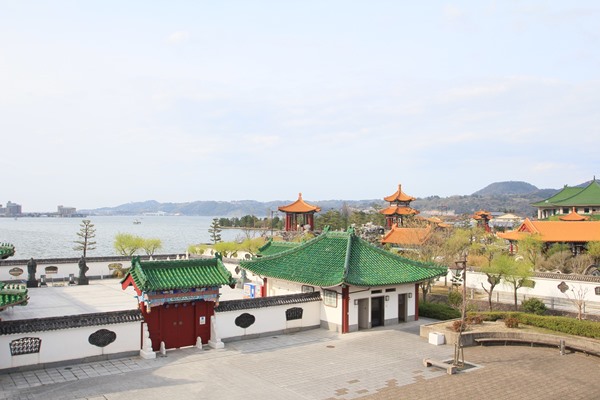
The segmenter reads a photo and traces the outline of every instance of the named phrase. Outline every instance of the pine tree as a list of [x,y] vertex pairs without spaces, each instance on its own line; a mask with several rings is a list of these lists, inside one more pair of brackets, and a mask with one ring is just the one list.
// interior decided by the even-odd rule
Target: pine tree
[[77,244],[74,248],[74,250],[79,251],[83,251],[83,257],[86,258],[87,251],[95,250],[96,242],[91,240],[96,236],[96,231],[93,223],[89,220],[82,220],[80,231],[76,234],[80,239],[73,242]]
[[221,241],[221,232],[222,230],[218,218],[214,218],[208,231],[212,240],[213,244],[215,244]]

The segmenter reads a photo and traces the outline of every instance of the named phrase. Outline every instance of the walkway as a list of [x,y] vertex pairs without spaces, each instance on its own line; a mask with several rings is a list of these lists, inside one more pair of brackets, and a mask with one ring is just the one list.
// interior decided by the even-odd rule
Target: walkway
[[260,398],[293,400],[298,399],[324,399],[328,400],[430,398],[461,399],[489,397],[496,399],[527,398],[570,398],[600,398],[600,359],[579,354],[559,355],[556,349],[520,347],[478,347],[465,349],[466,359],[483,367],[449,377],[440,370],[422,366],[422,358],[449,359],[454,347],[430,345],[418,335],[419,324],[432,321],[423,319],[415,322],[341,336],[321,329],[291,334],[230,343],[222,350],[188,348],[169,352],[156,360],[143,360],[137,357],[0,375],[0,399],[142,399],[146,400],[171,398],[218,399],[239,399]]

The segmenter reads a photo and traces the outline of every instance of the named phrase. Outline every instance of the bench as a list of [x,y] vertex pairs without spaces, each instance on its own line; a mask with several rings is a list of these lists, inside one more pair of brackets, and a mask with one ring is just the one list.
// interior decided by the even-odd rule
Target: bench
[[538,338],[519,338],[497,337],[492,338],[478,338],[474,339],[475,342],[484,345],[487,343],[504,343],[505,346],[512,343],[521,343],[530,344],[532,348],[535,344],[540,345],[558,348],[563,355],[566,349],[573,351],[581,352],[588,355],[600,356],[600,351],[592,350],[584,346],[571,343],[567,344],[565,339]]
[[434,366],[440,368],[445,369],[448,375],[452,375],[456,373],[457,367],[457,366],[440,361],[429,359],[423,359],[423,365],[427,367]]

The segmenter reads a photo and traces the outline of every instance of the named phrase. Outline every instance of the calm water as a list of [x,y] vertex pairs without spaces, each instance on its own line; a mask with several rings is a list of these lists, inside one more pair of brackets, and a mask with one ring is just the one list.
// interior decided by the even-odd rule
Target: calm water
[[[205,216],[145,216],[141,217],[125,216],[102,216],[100,217],[89,217],[96,229],[96,250],[88,251],[88,256],[113,256],[118,255],[113,248],[114,238],[117,233],[127,233],[147,238],[157,238],[161,240],[163,247],[156,253],[163,254],[184,254],[189,244],[210,243],[208,230],[213,218]],[[49,218],[0,218],[0,242],[7,242],[14,245],[16,252],[12,259],[68,257],[79,257],[82,252],[73,250],[75,240],[79,240],[77,234],[80,230],[81,218]],[[243,236],[243,231],[235,229],[222,230],[221,236],[224,241],[231,241]],[[140,224],[133,224],[134,219],[140,220]]]

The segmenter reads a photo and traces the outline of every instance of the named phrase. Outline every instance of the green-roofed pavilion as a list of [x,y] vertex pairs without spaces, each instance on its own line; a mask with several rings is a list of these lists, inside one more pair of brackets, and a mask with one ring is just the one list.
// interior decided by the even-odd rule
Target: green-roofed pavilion
[[123,290],[132,286],[136,292],[140,308],[148,327],[153,350],[159,350],[161,342],[165,342],[166,348],[176,348],[195,345],[198,337],[206,344],[210,338],[210,318],[214,313],[214,306],[219,300],[219,288],[224,285],[233,287],[236,281],[222,263],[222,257],[218,253],[214,258],[165,261],[141,261],[139,257],[133,257],[130,269],[121,282]]
[[556,194],[545,200],[531,204],[538,209],[538,219],[546,219],[554,215],[566,215],[573,212],[583,215],[589,215],[600,212],[600,185],[595,178],[585,187],[570,187],[566,186]]
[[[351,298],[355,301],[352,306],[367,307],[373,315],[382,312],[381,308],[394,304],[397,312],[388,309],[389,314],[368,323],[362,322],[362,327],[382,325],[392,318],[400,318],[400,307],[405,307],[410,301],[414,308],[405,310],[402,317],[407,321],[411,315],[418,319],[417,309],[418,283],[447,274],[447,267],[424,263],[404,258],[374,246],[356,236],[352,230],[345,232],[333,232],[326,229],[323,234],[309,241],[271,255],[240,262],[241,267],[263,278],[267,295],[275,295],[297,291],[321,291],[325,306],[329,300],[331,307],[337,308],[337,298],[341,296],[341,326],[334,326],[344,333],[361,328],[360,318],[367,315],[351,308],[349,302]],[[393,296],[393,303],[388,303]],[[360,304],[365,301],[369,304]]]

